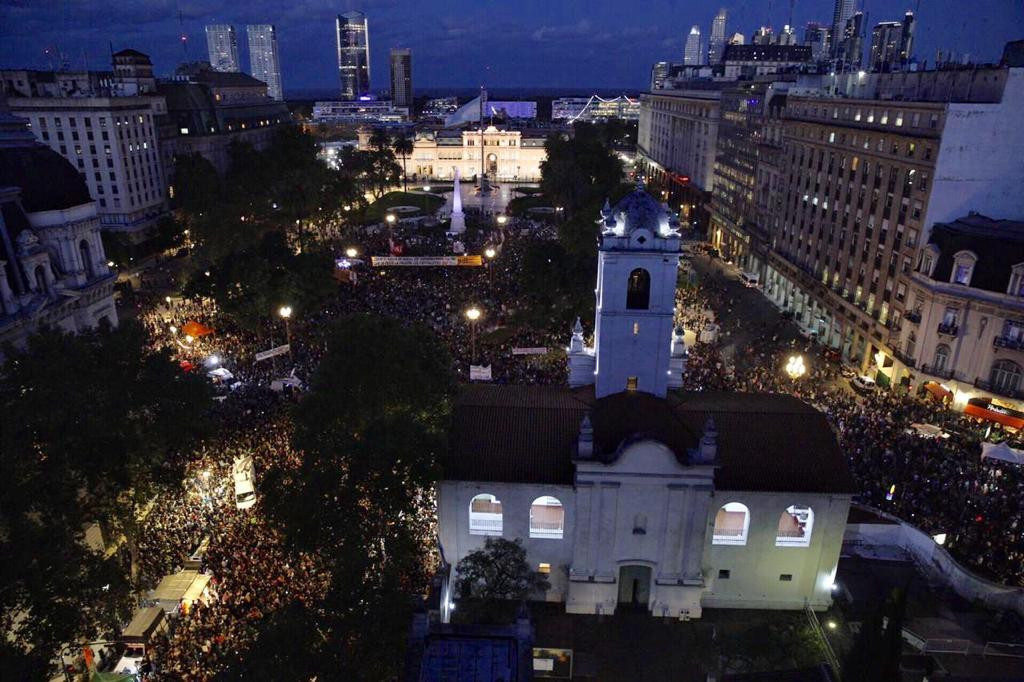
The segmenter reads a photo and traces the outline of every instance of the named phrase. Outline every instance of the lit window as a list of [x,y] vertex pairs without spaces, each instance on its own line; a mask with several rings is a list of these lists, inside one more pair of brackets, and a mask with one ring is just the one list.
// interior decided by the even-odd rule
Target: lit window
[[481,494],[476,496],[471,500],[469,514],[469,533],[475,535],[491,535],[500,536],[503,530],[502,503],[492,494]]
[[627,378],[627,382],[626,391],[637,391],[638,380],[636,376],[631,376]]
[[189,134],[189,128],[185,127],[181,127],[180,130],[180,134],[185,135]]
[[634,321],[633,326],[633,334],[634,336],[638,335],[639,331],[639,323]]
[[743,504],[736,502],[729,502],[722,506],[716,513],[712,545],[745,545],[747,540],[750,516],[748,508]]
[[791,505],[780,516],[775,544],[779,547],[809,547],[813,526],[813,512],[809,506]]
[[530,509],[530,522],[529,537],[534,538],[563,539],[564,507],[557,498],[550,496],[543,496],[534,500]]
[[551,570],[551,567],[549,563],[542,563],[544,562],[538,564],[538,573],[545,574],[550,574]]

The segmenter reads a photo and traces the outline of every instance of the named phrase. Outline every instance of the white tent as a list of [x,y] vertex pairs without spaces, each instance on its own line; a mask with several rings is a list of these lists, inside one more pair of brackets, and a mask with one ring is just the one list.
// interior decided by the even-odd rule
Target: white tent
[[1024,451],[1018,450],[1010,447],[1004,442],[997,444],[985,442],[982,445],[981,459],[989,458],[1001,460],[1024,466]]

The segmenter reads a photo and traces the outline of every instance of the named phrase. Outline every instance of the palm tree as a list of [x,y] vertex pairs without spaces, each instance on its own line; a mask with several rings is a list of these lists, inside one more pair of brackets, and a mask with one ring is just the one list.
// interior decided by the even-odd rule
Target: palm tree
[[399,135],[392,143],[392,147],[395,153],[401,156],[403,169],[403,187],[404,191],[408,191],[407,183],[406,160],[407,156],[413,153],[414,147],[413,141],[404,135]]

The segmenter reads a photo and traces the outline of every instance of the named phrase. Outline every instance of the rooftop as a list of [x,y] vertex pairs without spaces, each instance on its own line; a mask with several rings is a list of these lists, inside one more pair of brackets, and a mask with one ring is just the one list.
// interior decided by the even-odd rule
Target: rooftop
[[1007,291],[1014,266],[1024,262],[1024,222],[992,219],[979,214],[972,214],[948,223],[935,223],[928,242],[939,250],[939,256],[932,274],[932,280],[950,282],[956,254],[962,251],[972,251],[978,258],[970,282],[971,288],[1003,293]]
[[449,451],[442,461],[445,479],[572,485],[574,472],[573,459],[582,418],[589,414],[594,430],[595,460],[613,462],[623,446],[642,438],[656,439],[669,447],[684,466],[689,460],[689,451],[696,447],[708,416],[714,419],[718,433],[715,485],[718,489],[735,490],[853,494],[857,490],[834,434],[825,416],[804,402],[786,395],[738,393],[678,393],[663,399],[644,393],[622,393],[595,400],[592,386],[573,389],[565,387],[474,384],[463,387],[455,405]]

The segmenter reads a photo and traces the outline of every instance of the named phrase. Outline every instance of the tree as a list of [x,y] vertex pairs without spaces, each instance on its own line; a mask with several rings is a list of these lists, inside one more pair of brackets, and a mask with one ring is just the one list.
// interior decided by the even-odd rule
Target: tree
[[578,123],[574,126],[574,137],[555,135],[550,136],[544,145],[548,157],[541,163],[541,187],[545,195],[563,209],[569,218],[586,207],[599,204],[616,189],[622,178],[623,170],[621,159],[605,144],[596,128],[592,124]]
[[310,382],[310,390],[294,413],[294,445],[304,455],[299,470],[271,473],[266,479],[268,514],[279,523],[289,545],[298,550],[318,552],[331,580],[326,597],[317,607],[319,627],[328,643],[323,649],[350,679],[385,679],[395,674],[412,607],[411,596],[425,591],[432,573],[435,530],[433,486],[437,479],[437,458],[444,451],[453,382],[450,357],[432,333],[421,327],[406,327],[394,319],[355,314],[339,321],[328,330],[325,356]]
[[414,142],[402,134],[393,141],[393,147],[395,154],[400,155],[402,159],[402,168],[403,190],[408,192],[408,180],[406,166],[406,160],[407,156],[412,154],[414,150]]
[[483,548],[469,553],[460,560],[457,566],[456,590],[463,598],[480,600],[486,603],[502,600],[522,601],[535,592],[547,589],[551,586],[544,576],[533,569],[526,559],[526,553],[520,539],[511,541],[501,538],[487,537]]
[[316,311],[337,289],[332,277],[333,261],[328,252],[306,251],[297,254],[288,244],[283,232],[266,232],[257,244],[250,245],[223,257],[208,266],[207,270],[194,273],[185,288],[185,295],[211,298],[217,302],[219,308],[241,327],[257,333],[265,329],[265,322],[284,304],[291,305],[301,317],[302,311]]
[[[182,372],[167,352],[151,350],[145,329],[129,320],[115,330],[106,326],[74,336],[50,329],[30,338],[26,349],[5,348],[7,360],[0,375],[1,449],[6,487],[0,511],[0,550],[5,558],[0,587],[2,622],[17,651],[49,661],[61,645],[113,627],[125,613],[130,588],[140,588],[138,541],[141,511],[159,492],[180,481],[181,453],[205,432],[205,414],[211,403],[209,386],[203,378]],[[111,549],[122,540],[128,567],[84,545],[84,526],[98,521]]]

